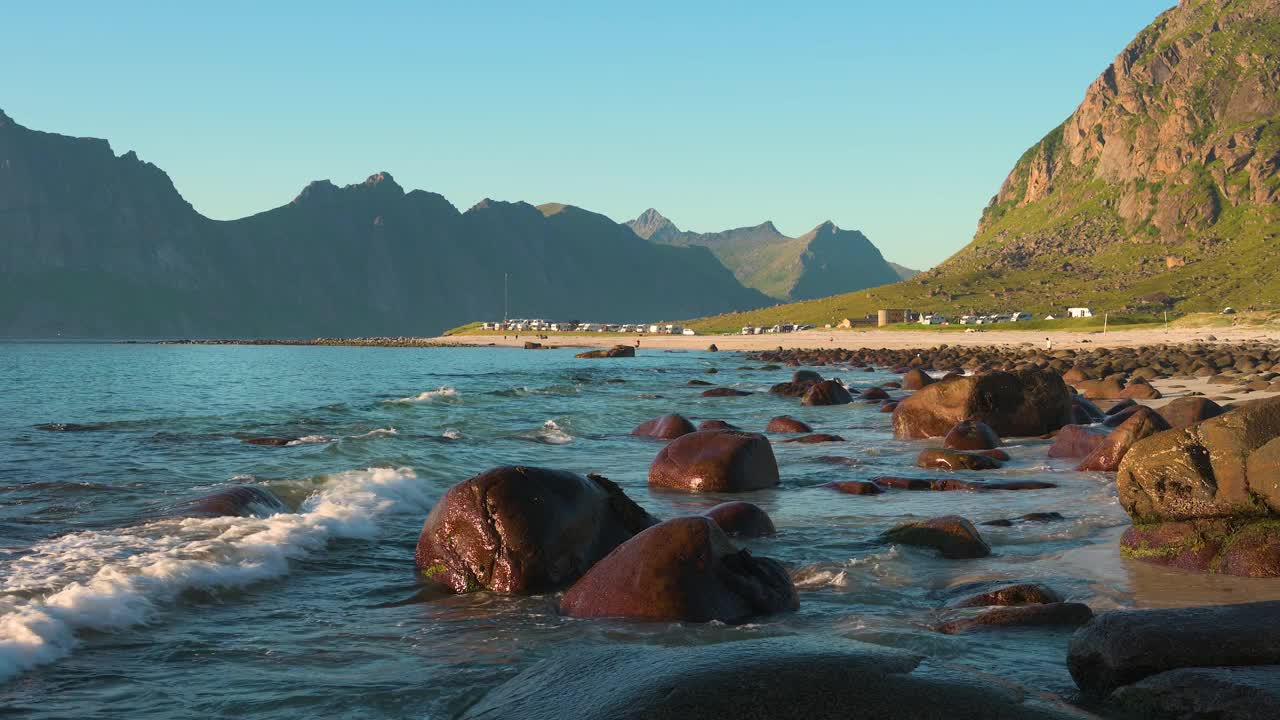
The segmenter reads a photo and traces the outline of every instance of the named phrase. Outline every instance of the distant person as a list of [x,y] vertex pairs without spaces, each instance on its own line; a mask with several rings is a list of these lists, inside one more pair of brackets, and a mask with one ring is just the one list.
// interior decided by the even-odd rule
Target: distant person
[[1050,338],[1046,337],[1045,341],[1046,345],[1046,350],[1052,350],[1052,342]]
[[635,347],[638,348],[640,347],[640,343],[641,344],[639,339],[636,339],[635,342]]

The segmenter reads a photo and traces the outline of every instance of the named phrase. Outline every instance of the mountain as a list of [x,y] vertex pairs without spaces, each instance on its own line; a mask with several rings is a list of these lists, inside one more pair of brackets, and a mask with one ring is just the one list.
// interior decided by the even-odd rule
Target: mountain
[[745,285],[778,299],[787,300],[812,298],[894,282],[901,278],[861,232],[841,230],[828,220],[797,239],[783,235],[772,222],[714,233],[697,233],[684,231],[652,208],[626,224],[639,236],[654,243],[678,247],[706,247]]
[[898,276],[899,280],[909,280],[922,272],[922,271],[909,268],[889,260],[888,264]]
[[0,112],[0,336],[175,337],[289,337],[375,335],[429,335],[472,320],[501,318],[504,306],[504,275],[508,273],[512,315],[633,322],[676,318],[766,305],[770,299],[741,285],[705,248],[662,247],[641,240],[628,228],[600,215],[567,206],[547,213],[526,203],[485,201],[462,213],[440,195],[419,190],[407,192],[386,172],[342,188],[327,181],[311,182],[290,204],[232,222],[207,219],[183,199],[165,173],[130,152],[117,157],[105,140],[69,137],[25,129]]
[[863,293],[835,297],[807,307],[783,306],[776,311],[799,322],[834,315],[859,316],[885,306],[947,313],[1022,310],[1060,313],[1065,306],[1084,305],[1110,312],[1208,311],[1224,307],[1274,309],[1280,304],[1280,41],[1280,0],[1183,0],[1142,31],[1086,90],[1084,100],[1068,118],[1023,154],[983,212],[974,241],[944,263],[905,282]]

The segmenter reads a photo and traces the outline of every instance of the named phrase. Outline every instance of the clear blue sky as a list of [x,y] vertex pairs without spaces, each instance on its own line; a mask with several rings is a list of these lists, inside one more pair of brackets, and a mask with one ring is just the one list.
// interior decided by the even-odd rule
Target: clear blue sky
[[773,220],[786,233],[799,234],[826,219],[866,232],[891,260],[922,268],[940,261],[969,241],[983,207],[1020,154],[1075,109],[1088,85],[1127,42],[1174,0],[830,2],[615,3],[307,2],[44,2],[5,4],[0,59],[0,109],[34,129],[109,138],[118,154],[130,149],[166,170],[197,209],[215,218],[233,218],[284,204],[313,178],[353,183],[380,169],[390,171],[404,187],[438,191],[463,210],[483,198],[578,204],[623,222],[652,205],[686,229],[709,231]]

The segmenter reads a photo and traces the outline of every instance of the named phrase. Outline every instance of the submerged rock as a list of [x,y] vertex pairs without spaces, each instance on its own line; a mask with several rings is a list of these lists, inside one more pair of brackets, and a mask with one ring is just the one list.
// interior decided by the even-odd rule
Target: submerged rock
[[715,430],[741,430],[741,428],[725,421],[721,420],[707,420],[700,423],[697,428],[698,431]]
[[752,395],[752,392],[740,390],[735,388],[720,387],[706,390],[701,393],[701,397],[740,397]]
[[631,720],[735,718],[781,720],[847,720],[851,718],[945,718],[949,720],[1059,720],[1088,716],[1044,696],[979,674],[923,662],[923,658],[904,651],[843,639],[794,636],[718,643],[660,647],[626,644],[562,653],[542,661],[494,689],[464,713],[462,720]]
[[1021,583],[1000,587],[980,594],[967,597],[955,602],[950,606],[959,608],[968,607],[1009,606],[1033,604],[1061,603],[1062,599],[1060,595],[1051,589],[1039,583]]
[[674,439],[697,430],[687,418],[677,414],[670,414],[646,421],[631,431],[630,435],[648,437],[660,439]]
[[200,498],[176,505],[170,515],[182,517],[220,517],[224,516],[239,517],[264,517],[290,511],[275,494],[262,487],[238,485],[226,488]]
[[772,418],[767,425],[765,431],[771,433],[809,433],[813,432],[813,428],[805,422],[796,419],[790,416],[785,415]]
[[1041,603],[995,608],[976,615],[955,619],[939,625],[936,629],[945,634],[956,634],[967,632],[1015,627],[1050,626],[1078,626],[1087,623],[1093,616],[1092,610],[1086,605],[1080,603],[1064,602]]
[[824,487],[829,487],[845,494],[866,495],[877,495],[883,493],[883,489],[878,485],[872,482],[857,480],[850,480],[848,481],[834,481],[826,484]]
[[960,516],[952,515],[932,518],[925,521],[906,523],[892,528],[882,536],[883,541],[892,543],[936,548],[942,557],[950,559],[968,559],[985,557],[990,554],[990,548],[970,521]]
[[809,386],[802,399],[802,404],[808,406],[825,406],[849,404],[854,400],[846,387],[834,380],[825,380]]
[[557,590],[576,580],[601,558],[635,534],[657,522],[612,482],[595,474],[585,478],[569,472],[530,467],[506,466],[486,471],[450,488],[432,509],[425,522],[416,548],[416,566],[424,580],[460,593],[483,589],[506,594],[529,594]]
[[753,557],[748,551],[737,549],[715,521],[706,517],[684,517],[672,519],[643,531],[601,560],[566,592],[560,604],[563,612],[572,617],[608,617],[658,621],[712,622],[739,622],[755,616],[799,608],[795,587],[785,569],[773,559]]
[[918,454],[916,461],[917,466],[925,468],[939,468],[951,470],[987,470],[1001,468],[1001,463],[996,459],[983,454],[946,449],[925,449]]
[[817,444],[831,442],[842,442],[846,440],[842,437],[838,435],[823,433],[815,433],[785,440],[784,442],[790,443],[813,444]]
[[776,460],[769,441],[764,435],[738,431],[700,431],[681,436],[674,440],[661,450],[650,466],[649,485],[670,489],[697,492],[739,492],[772,487],[779,484],[779,474]]
[[1000,446],[1000,438],[990,427],[979,421],[967,420],[959,423],[949,430],[944,438],[943,447],[950,449],[970,451],[995,449]]
[[635,357],[635,348],[630,345],[623,345],[619,344],[611,348],[583,352],[575,355],[576,358],[589,359]]
[[713,520],[727,535],[745,537],[762,537],[776,534],[776,528],[768,514],[758,506],[752,503],[741,501],[733,501],[716,505],[704,514]]

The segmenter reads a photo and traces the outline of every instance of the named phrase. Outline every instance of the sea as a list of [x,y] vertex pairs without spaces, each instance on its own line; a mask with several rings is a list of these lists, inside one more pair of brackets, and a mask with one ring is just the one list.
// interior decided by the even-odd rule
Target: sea
[[[949,616],[946,603],[993,582],[1039,582],[1096,610],[1256,600],[1280,594],[1271,582],[1186,575],[1120,558],[1117,542],[1129,521],[1117,502],[1112,475],[1074,472],[1073,461],[1046,458],[1047,440],[1010,441],[1012,461],[982,478],[1049,480],[1054,489],[999,492],[887,492],[877,496],[842,495],[825,483],[887,475],[931,477],[943,472],[914,468],[914,456],[931,442],[894,440],[889,416],[870,404],[810,408],[766,391],[792,374],[736,353],[641,351],[636,358],[577,360],[572,349],[396,348],[9,342],[0,344],[0,716],[30,718],[449,718],[539,659],[597,646],[710,644],[777,635],[846,638],[906,649],[1070,699],[1075,691],[1064,661],[1071,629],[1042,628],[943,635],[933,628]],[[518,464],[604,474],[660,519],[699,513],[730,498],[754,502],[770,513],[780,533],[739,543],[786,565],[800,591],[800,610],[736,625],[577,620],[559,615],[556,596],[445,595],[420,585],[414,570],[414,546],[428,511],[449,487],[491,467]],[[650,491],[646,471],[662,443],[628,435],[643,420],[673,412],[761,431],[770,417],[788,413],[845,440],[812,446],[772,440],[783,480],[777,488],[732,496]],[[994,554],[979,560],[944,560],[926,550],[883,543],[880,534],[898,523],[952,513],[977,522],[1057,511],[1062,521],[980,527]],[[176,505],[235,483],[261,486],[280,496],[291,511],[262,518],[175,518]],[[819,368],[858,388],[898,379],[888,369]],[[694,379],[755,392],[747,397],[701,398]],[[288,446],[264,447],[243,440],[263,436],[291,438]]]

